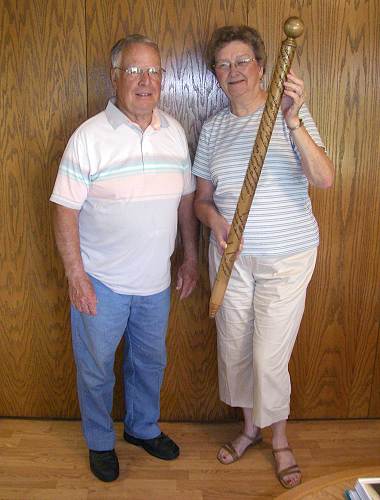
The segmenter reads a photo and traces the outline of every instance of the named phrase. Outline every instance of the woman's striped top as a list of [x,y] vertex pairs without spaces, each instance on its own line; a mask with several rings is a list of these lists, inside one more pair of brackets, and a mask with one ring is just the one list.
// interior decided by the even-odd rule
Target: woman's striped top
[[[312,211],[311,203],[308,193],[308,181],[302,170],[299,154],[280,110],[278,114],[245,229],[243,255],[271,256],[298,253],[317,246],[319,242],[318,226]],[[193,174],[212,182],[215,188],[214,195],[214,203],[219,211],[231,224],[264,107],[260,107],[254,114],[242,117],[235,116],[227,107],[205,122],[201,132],[193,168]],[[318,146],[324,147],[313,120],[307,108],[303,106],[299,113],[308,132]],[[211,233],[211,240],[215,239]]]

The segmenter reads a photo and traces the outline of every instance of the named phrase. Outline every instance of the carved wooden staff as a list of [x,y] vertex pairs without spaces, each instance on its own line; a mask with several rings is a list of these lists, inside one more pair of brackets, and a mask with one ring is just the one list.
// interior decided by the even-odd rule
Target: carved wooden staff
[[296,17],[289,17],[284,25],[284,31],[287,37],[282,43],[280,51],[273,74],[265,106],[241,191],[228,237],[227,246],[223,254],[211,295],[209,309],[209,315],[213,319],[221,304],[226,290],[238,249],[239,249],[243,233],[268,147],[280,105],[284,87],[284,83],[293,59],[296,47],[295,39],[303,33],[303,21]]

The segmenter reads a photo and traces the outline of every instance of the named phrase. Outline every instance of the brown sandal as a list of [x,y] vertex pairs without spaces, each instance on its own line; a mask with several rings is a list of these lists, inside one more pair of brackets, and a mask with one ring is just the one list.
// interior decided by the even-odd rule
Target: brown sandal
[[[302,481],[301,472],[297,464],[287,467],[281,470],[282,471],[277,470],[276,454],[282,452],[288,451],[292,453],[292,449],[289,447],[284,447],[286,448],[273,449],[272,452],[275,462],[275,469],[276,475],[279,481],[284,488],[289,489],[299,485]],[[284,478],[289,475],[295,473],[299,473],[300,477],[298,481],[293,485],[286,482]]]
[[[224,465],[228,465],[233,463],[240,459],[241,457],[250,446],[254,446],[262,441],[262,439],[261,435],[258,435],[254,437],[250,436],[243,432],[239,434],[242,435],[246,437],[250,442],[250,443],[246,448],[243,453],[239,455],[236,450],[233,446],[231,442],[229,442],[223,445],[220,449],[217,455],[217,460]],[[219,455],[222,450],[228,451],[226,452],[229,453],[233,460],[229,462],[224,462],[219,456]]]

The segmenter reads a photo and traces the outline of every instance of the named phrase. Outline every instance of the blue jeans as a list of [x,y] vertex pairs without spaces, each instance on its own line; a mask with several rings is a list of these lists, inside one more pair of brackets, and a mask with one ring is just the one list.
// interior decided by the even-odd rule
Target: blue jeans
[[124,421],[125,431],[138,438],[147,439],[160,435],[158,423],[160,411],[160,390],[166,362],[166,348],[165,343],[170,303],[170,287],[162,292],[148,296],[123,295],[114,292],[99,281],[90,276],[97,296],[97,315],[93,316],[81,313],[71,306],[72,336],[74,353],[77,370],[77,384],[84,436],[90,449],[101,451],[113,449],[115,444],[115,437],[111,415],[115,377],[113,369],[116,348],[124,335],[125,338],[124,361],[123,365],[126,414]]

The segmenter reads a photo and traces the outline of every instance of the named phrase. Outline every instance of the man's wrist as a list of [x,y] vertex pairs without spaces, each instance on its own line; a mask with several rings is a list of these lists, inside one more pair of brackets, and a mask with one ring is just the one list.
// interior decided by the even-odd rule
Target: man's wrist
[[83,267],[78,267],[78,268],[67,270],[65,273],[67,279],[70,280],[74,280],[83,278],[85,275],[87,278],[87,275]]
[[183,263],[193,263],[198,264],[198,254],[196,253],[193,253],[189,254],[184,254],[183,259]]

